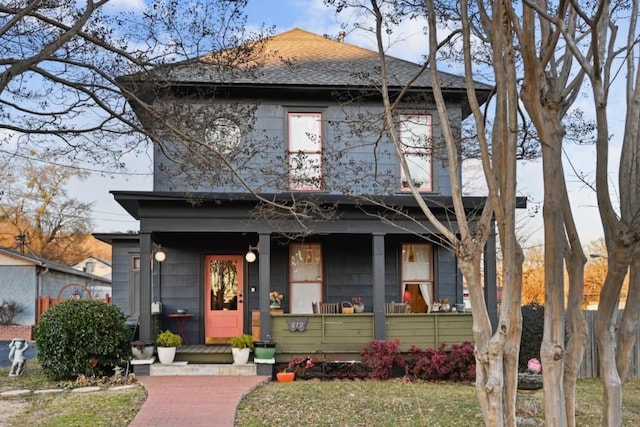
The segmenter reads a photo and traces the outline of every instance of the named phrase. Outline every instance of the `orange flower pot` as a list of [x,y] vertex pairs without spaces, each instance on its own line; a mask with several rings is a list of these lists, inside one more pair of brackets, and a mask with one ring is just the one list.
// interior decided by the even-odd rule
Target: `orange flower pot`
[[295,372],[277,372],[276,375],[278,382],[290,382],[294,381],[295,377]]

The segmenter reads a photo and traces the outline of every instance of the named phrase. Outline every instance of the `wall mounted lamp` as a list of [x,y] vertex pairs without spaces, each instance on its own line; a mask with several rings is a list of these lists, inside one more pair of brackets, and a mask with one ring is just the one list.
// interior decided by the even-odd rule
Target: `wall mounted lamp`
[[161,245],[158,245],[158,249],[156,250],[154,254],[154,258],[157,262],[161,263],[165,261],[166,259],[166,254],[162,249]]
[[245,255],[245,260],[250,263],[254,263],[257,258],[258,247],[256,246],[249,246],[249,248],[246,254]]

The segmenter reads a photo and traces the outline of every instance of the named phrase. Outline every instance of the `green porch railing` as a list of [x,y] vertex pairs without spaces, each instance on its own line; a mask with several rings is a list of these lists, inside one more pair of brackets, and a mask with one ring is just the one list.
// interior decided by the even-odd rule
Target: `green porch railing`
[[[297,315],[293,314],[275,315],[271,317],[272,338],[277,344],[277,354],[312,354],[316,353],[357,354],[374,339],[374,313],[363,313],[361,314],[319,314]],[[442,343],[450,344],[473,340],[471,313],[443,313],[441,314],[386,314],[386,339],[399,339],[401,351],[406,352],[413,344],[423,348],[436,348]],[[290,330],[290,322],[298,321],[307,318],[305,331]]]

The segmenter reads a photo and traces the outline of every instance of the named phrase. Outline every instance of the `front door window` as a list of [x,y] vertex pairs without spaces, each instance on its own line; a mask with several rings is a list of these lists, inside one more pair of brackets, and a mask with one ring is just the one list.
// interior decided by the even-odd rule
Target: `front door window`
[[211,294],[210,310],[237,310],[238,304],[238,274],[236,262],[229,260],[212,260],[209,265],[210,281],[211,286],[210,290]]

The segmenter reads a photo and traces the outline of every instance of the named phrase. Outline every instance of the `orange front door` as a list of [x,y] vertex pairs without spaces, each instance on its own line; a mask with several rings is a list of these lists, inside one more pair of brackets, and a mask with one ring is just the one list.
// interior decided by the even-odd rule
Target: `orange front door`
[[206,343],[216,343],[225,342],[231,337],[242,334],[243,330],[243,256],[205,256],[205,331]]

